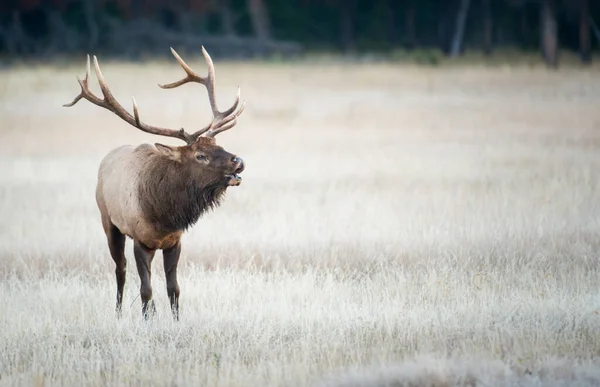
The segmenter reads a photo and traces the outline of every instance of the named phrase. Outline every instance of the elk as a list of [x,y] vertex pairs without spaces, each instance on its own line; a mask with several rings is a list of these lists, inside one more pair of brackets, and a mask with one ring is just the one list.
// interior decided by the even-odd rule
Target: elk
[[177,279],[177,268],[180,255],[182,234],[208,210],[216,208],[221,202],[228,187],[241,185],[240,173],[245,169],[244,161],[234,154],[228,152],[216,144],[215,136],[234,127],[245,106],[245,102],[240,103],[240,88],[232,106],[221,112],[217,107],[215,92],[215,72],[213,62],[203,46],[202,52],[208,67],[208,75],[204,77],[197,74],[171,47],[171,52],[187,75],[181,80],[158,86],[164,89],[172,89],[191,82],[200,83],[206,87],[213,117],[209,125],[190,134],[182,128],[178,130],[148,125],[140,120],[137,104],[133,97],[133,116],[117,102],[103,78],[96,56],[93,57],[94,69],[104,98],[97,97],[89,90],[90,58],[88,54],[85,79],[76,78],[82,90],[72,102],[62,106],[71,107],[83,98],[96,105],[112,112],[131,125],[147,133],[176,138],[185,141],[185,146],[171,146],[160,144],[123,145],[112,150],[101,160],[97,175],[96,200],[111,256],[115,263],[117,289],[116,312],[120,318],[127,262],[124,252],[126,235],[133,240],[135,261],[141,282],[140,291],[142,306],[142,316],[146,319],[155,312],[151,282],[151,264],[156,251],[162,249],[168,296],[174,320],[179,320],[179,303],[180,289]]

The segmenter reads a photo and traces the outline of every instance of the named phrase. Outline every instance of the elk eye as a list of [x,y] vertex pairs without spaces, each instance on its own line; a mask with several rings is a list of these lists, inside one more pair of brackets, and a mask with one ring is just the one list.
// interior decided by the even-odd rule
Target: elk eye
[[202,154],[198,154],[196,157],[198,161],[207,161],[208,159],[208,157],[207,156]]

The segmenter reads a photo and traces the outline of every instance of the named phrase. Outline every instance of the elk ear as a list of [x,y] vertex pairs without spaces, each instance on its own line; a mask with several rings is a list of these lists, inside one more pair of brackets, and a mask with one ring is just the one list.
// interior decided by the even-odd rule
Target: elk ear
[[172,147],[167,145],[164,145],[159,143],[155,143],[156,148],[165,156],[175,161],[181,161],[181,154],[180,150],[176,147]]

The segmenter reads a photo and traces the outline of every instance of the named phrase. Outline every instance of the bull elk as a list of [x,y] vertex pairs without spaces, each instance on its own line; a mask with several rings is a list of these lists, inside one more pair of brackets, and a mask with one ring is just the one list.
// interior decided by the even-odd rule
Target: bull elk
[[134,241],[134,254],[141,283],[142,316],[146,318],[155,312],[151,282],[151,264],[157,249],[162,250],[168,295],[173,317],[179,320],[179,301],[180,289],[177,278],[177,268],[181,250],[181,236],[188,228],[196,223],[203,213],[219,205],[227,188],[240,185],[242,179],[239,174],[244,170],[244,161],[239,157],[226,151],[215,143],[215,135],[234,127],[245,106],[244,101],[240,106],[240,88],[232,106],[224,111],[218,110],[215,93],[215,72],[213,62],[203,46],[202,51],[208,67],[208,75],[204,77],[197,74],[171,47],[171,52],[187,75],[179,81],[159,86],[164,89],[172,89],[190,82],[200,83],[206,87],[213,118],[207,126],[191,134],[185,131],[148,125],[141,121],[136,103],[133,98],[133,116],[117,102],[104,80],[96,57],[93,58],[95,72],[104,98],[97,97],[89,90],[90,58],[88,54],[85,80],[76,77],[82,90],[71,103],[62,106],[71,107],[83,98],[96,105],[112,112],[131,125],[147,133],[176,138],[184,141],[186,146],[170,146],[157,143],[136,146],[126,145],[111,150],[102,160],[99,166],[95,200],[100,211],[102,225],[107,238],[110,254],[116,265],[116,277],[117,289],[116,312],[120,316],[126,273],[125,240],[127,235]]

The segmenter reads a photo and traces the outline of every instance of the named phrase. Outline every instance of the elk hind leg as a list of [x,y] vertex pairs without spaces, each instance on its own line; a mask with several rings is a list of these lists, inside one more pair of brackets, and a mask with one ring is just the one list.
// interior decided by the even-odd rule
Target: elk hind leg
[[140,294],[142,301],[142,315],[146,320],[155,313],[155,306],[152,297],[151,274],[151,264],[155,253],[155,249],[150,249],[137,241],[134,241],[134,253],[138,272],[141,281]]

